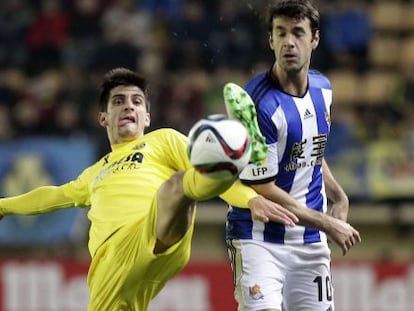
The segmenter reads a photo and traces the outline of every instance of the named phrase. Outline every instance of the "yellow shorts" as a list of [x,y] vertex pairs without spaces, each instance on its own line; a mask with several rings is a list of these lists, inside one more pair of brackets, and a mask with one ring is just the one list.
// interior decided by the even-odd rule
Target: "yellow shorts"
[[153,255],[153,251],[156,240],[156,230],[157,200],[155,199],[152,204],[151,212],[147,219],[129,224],[116,231],[104,244],[99,247],[92,261],[88,276],[88,282],[90,293],[89,311],[112,311],[125,310],[146,311],[149,303],[170,279],[180,271],[187,264],[190,257],[191,242],[194,226],[194,222],[183,238],[162,254]]

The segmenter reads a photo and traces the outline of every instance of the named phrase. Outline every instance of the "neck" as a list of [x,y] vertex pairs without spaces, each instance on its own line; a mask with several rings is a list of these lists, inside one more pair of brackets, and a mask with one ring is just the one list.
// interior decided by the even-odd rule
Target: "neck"
[[303,96],[307,92],[308,82],[307,70],[302,69],[299,71],[291,72],[287,72],[280,67],[276,62],[272,68],[271,72],[271,76],[276,82],[280,87],[283,91],[294,96]]

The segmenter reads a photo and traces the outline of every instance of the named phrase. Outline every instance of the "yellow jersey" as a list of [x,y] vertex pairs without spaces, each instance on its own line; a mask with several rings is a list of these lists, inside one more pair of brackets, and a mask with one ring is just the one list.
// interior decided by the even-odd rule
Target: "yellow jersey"
[[151,203],[160,185],[171,177],[176,171],[185,170],[191,166],[186,153],[187,138],[174,129],[159,129],[146,134],[140,138],[127,143],[112,145],[112,151],[97,162],[83,171],[78,178],[58,187],[52,186],[41,187],[25,194],[0,200],[0,213],[4,215],[9,214],[31,214],[44,213],[66,207],[90,207],[88,217],[91,222],[89,242],[89,250],[92,257],[100,245],[117,230],[128,223],[147,217]]

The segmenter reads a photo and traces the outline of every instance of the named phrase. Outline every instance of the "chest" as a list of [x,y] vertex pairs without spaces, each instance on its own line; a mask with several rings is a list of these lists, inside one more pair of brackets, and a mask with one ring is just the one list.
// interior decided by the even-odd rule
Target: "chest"
[[279,140],[296,141],[296,142],[303,141],[310,143],[318,139],[322,136],[327,137],[330,130],[330,107],[322,95],[318,96],[314,94],[313,97],[309,92],[302,98],[294,97],[284,94],[277,98],[275,113],[272,117],[272,120]]

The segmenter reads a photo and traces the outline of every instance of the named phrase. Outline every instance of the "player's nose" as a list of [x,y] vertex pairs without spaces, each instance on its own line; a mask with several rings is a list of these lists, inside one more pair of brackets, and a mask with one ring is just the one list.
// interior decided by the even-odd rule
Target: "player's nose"
[[129,99],[125,101],[124,108],[126,110],[133,110],[135,109],[135,105],[132,99]]

